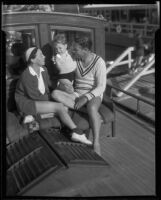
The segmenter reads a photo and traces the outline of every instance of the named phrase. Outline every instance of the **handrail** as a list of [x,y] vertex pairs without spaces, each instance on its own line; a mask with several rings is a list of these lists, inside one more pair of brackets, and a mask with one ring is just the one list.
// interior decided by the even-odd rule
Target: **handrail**
[[[131,65],[131,64],[133,60],[131,57],[131,52],[134,51],[134,47],[128,47],[117,59],[112,63],[114,64],[112,64],[107,68],[106,73],[107,74],[114,68],[117,66],[124,65],[124,64],[128,64],[130,66],[128,66],[130,69]],[[120,62],[125,56],[127,56],[128,54],[128,60]]]
[[[109,84],[106,85],[113,89],[118,90],[136,99],[137,101],[137,105],[136,105],[137,107],[135,111],[131,108],[128,107],[128,106],[121,104],[115,99],[114,100],[114,96],[111,96],[112,101],[117,105],[121,106],[122,108],[126,108],[128,112],[132,113],[138,116],[139,117],[141,117],[141,119],[145,120],[153,125],[155,125],[155,119],[152,119],[140,111],[140,104],[139,106],[140,101],[141,101],[149,105],[154,107],[155,109],[155,102],[153,101],[148,100],[144,98],[130,93],[119,88]],[[112,89],[111,92],[112,94]]]
[[[143,101],[143,102],[148,104],[152,106],[155,106],[155,102],[154,101],[150,101],[150,100],[143,98],[145,97],[138,96],[129,92],[125,91],[122,89],[117,87],[110,84],[105,85],[108,86],[113,89],[121,91],[121,92],[130,96],[134,98],[140,100],[138,101]],[[111,97],[114,98],[114,96]]]

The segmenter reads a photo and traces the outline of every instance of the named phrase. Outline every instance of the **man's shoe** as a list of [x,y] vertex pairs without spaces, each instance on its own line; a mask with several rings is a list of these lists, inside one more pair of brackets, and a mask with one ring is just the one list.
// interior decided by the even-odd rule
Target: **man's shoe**
[[72,134],[71,140],[77,142],[84,143],[82,144],[92,145],[92,142],[86,138],[85,134],[80,135],[74,132]]

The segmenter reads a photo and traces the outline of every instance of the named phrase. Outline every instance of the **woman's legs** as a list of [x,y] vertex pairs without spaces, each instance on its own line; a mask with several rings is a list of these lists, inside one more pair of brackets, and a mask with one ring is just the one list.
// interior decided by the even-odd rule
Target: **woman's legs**
[[35,102],[36,108],[36,110],[38,114],[51,113],[51,112],[55,113],[66,126],[71,129],[73,133],[71,139],[74,141],[79,142],[89,145],[93,144],[91,142],[91,141],[86,138],[85,134],[80,134],[80,130],[78,130],[76,125],[75,124],[72,120],[68,113],[64,107],[62,103],[58,103],[49,101],[37,101]]
[[62,103],[66,106],[72,109],[74,108],[75,100],[76,96],[73,92],[73,94],[69,94],[63,91],[59,90],[54,90],[51,94],[52,98],[58,102],[61,102]]
[[36,106],[36,110],[38,114],[51,113],[52,113],[52,112],[56,114],[65,125],[71,129],[77,128],[76,127],[76,126],[68,114],[63,105],[63,104],[55,102],[47,101],[36,101],[35,104]]
[[99,140],[99,136],[101,124],[100,116],[98,112],[99,108],[101,104],[101,99],[100,97],[96,97],[89,101],[89,103],[87,105],[87,109],[89,117],[92,130],[94,139],[94,150],[99,154],[101,154]]

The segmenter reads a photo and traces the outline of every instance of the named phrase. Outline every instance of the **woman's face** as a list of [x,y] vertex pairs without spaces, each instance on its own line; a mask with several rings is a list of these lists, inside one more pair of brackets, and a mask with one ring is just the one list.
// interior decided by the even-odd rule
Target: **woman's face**
[[38,49],[36,53],[36,57],[33,59],[32,60],[33,63],[39,65],[39,66],[43,66],[45,63],[45,57],[40,49]]
[[60,55],[65,53],[67,49],[67,44],[56,43],[58,44],[55,45],[56,53],[60,54]]

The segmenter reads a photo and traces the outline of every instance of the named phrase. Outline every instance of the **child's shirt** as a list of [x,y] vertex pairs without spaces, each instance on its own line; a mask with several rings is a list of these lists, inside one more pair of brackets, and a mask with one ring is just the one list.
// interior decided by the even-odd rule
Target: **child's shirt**
[[[67,51],[65,53],[61,55],[57,54],[56,57],[56,64],[59,71],[58,79],[59,79],[58,85],[59,87],[57,88],[62,88],[62,90],[67,91],[65,92],[72,93],[65,90],[67,89],[63,89],[64,87],[65,85],[69,85],[70,89],[71,87],[70,91],[73,91],[73,87],[72,86],[75,76],[76,64],[76,60],[75,62]],[[63,85],[64,85],[64,86],[60,86]]]
[[59,54],[57,54],[56,59],[56,64],[59,70],[59,74],[66,74],[71,72],[75,70],[76,68],[76,63],[72,58],[68,52],[66,51],[65,53],[61,55]]

